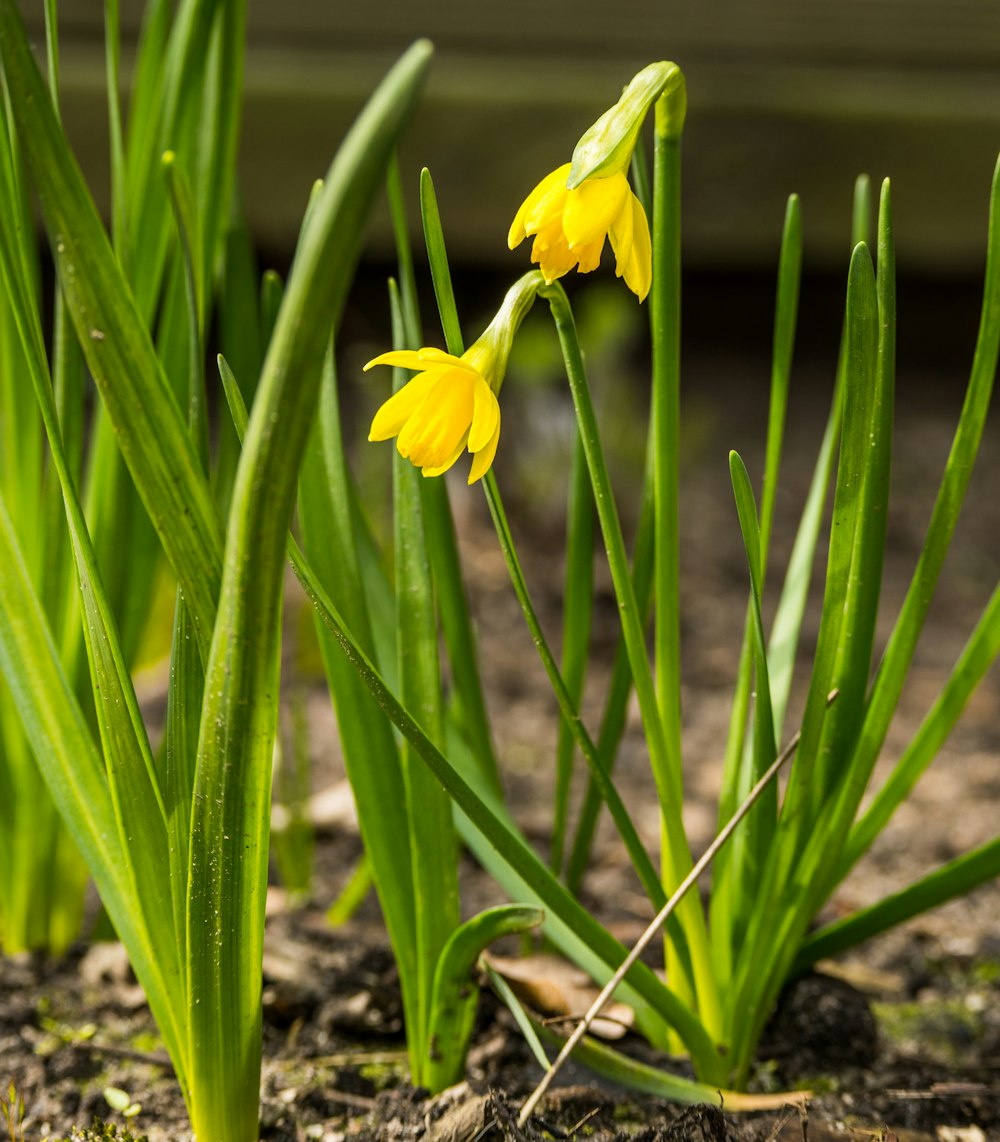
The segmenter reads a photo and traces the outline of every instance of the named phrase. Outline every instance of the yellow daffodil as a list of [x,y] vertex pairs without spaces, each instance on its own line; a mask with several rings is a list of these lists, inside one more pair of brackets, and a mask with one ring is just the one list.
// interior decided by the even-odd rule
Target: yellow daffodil
[[535,236],[531,257],[549,284],[575,267],[581,272],[590,272],[599,265],[606,237],[610,239],[616,258],[616,272],[642,302],[648,294],[652,277],[652,257],[650,233],[645,211],[630,187],[624,170],[586,179],[572,189],[567,186],[572,164],[567,163],[543,179],[527,197],[516,214],[508,235],[508,245],[512,250],[531,234]]
[[466,448],[473,458],[468,483],[473,485],[489,471],[495,457],[500,433],[500,410],[498,400],[514,338],[543,283],[540,273],[531,270],[509,288],[496,315],[475,343],[459,357],[435,348],[389,351],[368,362],[364,370],[383,364],[413,370],[417,373],[378,409],[370,428],[369,441],[380,441],[396,437],[397,452],[422,470],[423,476],[437,476],[449,470]]
[[618,101],[586,131],[574,148],[572,162],[557,169],[536,186],[519,208],[507,237],[511,250],[530,235],[536,237],[530,254],[549,284],[575,267],[587,273],[598,267],[607,237],[617,258],[616,271],[642,302],[648,294],[652,279],[652,246],[648,221],[643,207],[631,189],[626,175],[646,115],[655,104],[657,138],[679,139],[686,111],[685,79],[675,63],[662,61],[645,66],[627,85]]
[[418,371],[416,375],[382,405],[374,417],[368,438],[372,442],[396,437],[398,453],[421,469],[424,476],[440,475],[451,467],[467,447],[473,458],[468,484],[476,482],[488,471],[493,462],[500,434],[500,412],[498,400],[489,380],[492,355],[487,347],[478,342],[460,358],[435,348],[422,348],[418,351],[391,351],[380,355],[365,365],[365,370],[384,364]]

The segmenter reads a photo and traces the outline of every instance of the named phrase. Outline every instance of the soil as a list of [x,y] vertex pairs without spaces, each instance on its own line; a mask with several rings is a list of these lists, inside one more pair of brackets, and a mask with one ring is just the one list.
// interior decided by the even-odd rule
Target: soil
[[[718,1105],[684,1108],[603,1084],[571,1066],[523,1131],[516,1126],[518,1108],[540,1075],[507,1010],[485,989],[465,1084],[435,1099],[408,1086],[397,979],[372,896],[348,923],[332,929],[323,911],[346,881],[361,851],[327,700],[315,680],[306,679],[319,818],[313,906],[294,910],[277,883],[272,892],[264,973],[265,1057],[260,1138],[277,1142],[414,1139],[442,1142],[559,1138],[772,1142],[842,1137],[969,1142],[1000,1138],[1000,890],[995,883],[886,935],[793,985],[782,998],[762,1045],[753,1085],[759,1090],[812,1089],[808,1108],[739,1116]],[[149,1142],[178,1142],[191,1136],[176,1082],[122,951],[115,943],[76,947],[61,963],[19,956],[0,961],[0,1093],[13,1081],[25,1101],[24,1139],[64,1138],[96,1117],[116,1126],[92,1137],[148,1137]],[[721,351],[703,353],[687,367],[683,477],[684,708],[688,830],[696,852],[711,840],[730,693],[746,601],[747,577],[732,504],[726,454],[736,446],[753,474],[761,469],[766,371]],[[483,652],[484,672],[511,804],[527,835],[544,847],[551,817],[551,753],[557,719],[530,641],[522,626],[479,495],[456,482],[452,490]],[[994,669],[969,704],[966,717],[910,800],[829,905],[832,916],[876,900],[940,862],[996,835],[1000,811],[1000,674]],[[1000,422],[992,417],[962,519],[882,764],[883,773],[915,730],[997,581],[1000,553]],[[886,637],[915,563],[960,405],[964,377],[925,373],[917,362],[901,369],[882,638]],[[500,486],[520,488],[509,502],[530,583],[555,635],[560,595],[559,496],[546,493],[548,471],[565,471],[563,430],[539,431],[537,411],[513,395],[505,408],[505,438],[536,450],[518,470],[500,449]],[[822,430],[829,378],[807,364],[792,407],[773,567],[781,565]],[[639,935],[649,915],[611,831],[600,829],[582,898],[626,943]],[[658,826],[637,723],[630,725],[616,779],[646,841],[655,848]],[[598,708],[614,634],[614,610],[607,582],[599,581],[598,665],[588,683],[586,715]],[[468,859],[463,864],[464,902],[470,913],[500,896]],[[142,1108],[128,1118],[111,1109],[103,1091],[116,1087]],[[627,480],[637,461],[624,450],[616,461]],[[640,1042],[625,1047],[650,1058]]]

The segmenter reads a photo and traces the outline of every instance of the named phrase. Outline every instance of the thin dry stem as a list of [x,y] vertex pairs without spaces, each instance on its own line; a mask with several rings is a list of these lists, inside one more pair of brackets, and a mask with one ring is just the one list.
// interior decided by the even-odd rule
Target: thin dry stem
[[[795,751],[800,737],[798,731],[752,789],[746,798],[690,871],[638,940],[631,951],[606,984],[563,1046],[551,1067],[544,1075],[521,1109],[518,1119],[518,1126],[523,1128],[560,1069],[583,1037],[633,965],[686,894],[690,890],[768,785]],[[833,690],[827,698],[828,706],[836,697],[837,691]]]

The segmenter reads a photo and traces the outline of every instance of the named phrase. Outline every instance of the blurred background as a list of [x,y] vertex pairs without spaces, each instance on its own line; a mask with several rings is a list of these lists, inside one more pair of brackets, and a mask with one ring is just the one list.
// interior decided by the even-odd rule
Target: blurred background
[[[367,4],[319,0],[250,0],[241,175],[248,213],[262,245],[278,251],[293,240],[311,179],[322,173],[347,124],[392,59],[414,38],[428,36],[438,51],[424,106],[411,137],[410,160],[433,170],[446,217],[454,258],[504,265],[507,217],[537,177],[565,159],[582,130],[615,99],[626,80],[651,59],[674,59],[687,75],[690,109],[685,145],[685,245],[691,266],[729,269],[770,267],[784,197],[794,189],[806,203],[810,260],[822,266],[843,261],[845,203],[858,170],[897,181],[899,242],[909,264],[928,271],[970,272],[982,259],[984,198],[1000,139],[1000,7],[985,0],[716,0],[682,3],[665,0],[504,0],[388,0]],[[59,7],[67,126],[96,185],[104,184],[103,0],[61,0]],[[140,29],[143,0],[121,0],[125,67]],[[42,0],[22,0],[32,31],[42,40]],[[375,235],[376,250],[388,241],[384,228]]]
[[[958,394],[964,382],[978,320],[989,185],[1000,144],[1000,6],[985,0],[691,0],[504,0],[389,0],[366,4],[319,0],[250,0],[240,183],[247,215],[263,264],[286,269],[311,183],[322,174],[354,115],[393,59],[418,35],[433,39],[437,52],[427,92],[401,161],[417,227],[417,173],[426,165],[434,176],[463,314],[471,336],[492,313],[509,281],[528,268],[527,246],[508,252],[505,234],[516,207],[538,179],[568,158],[579,135],[616,97],[631,75],[653,59],[673,59],[688,77],[689,113],[684,141],[684,350],[694,375],[738,372],[759,401],[767,381],[774,277],[785,201],[794,190],[803,202],[805,265],[797,354],[805,373],[813,359],[828,381],[835,363],[849,250],[852,189],[857,173],[893,177],[899,284],[900,376],[952,373],[945,387]],[[64,120],[91,185],[106,207],[108,178],[104,69],[103,0],[60,0]],[[383,347],[389,332],[384,281],[393,261],[388,216],[383,209],[372,228],[366,264],[342,344],[359,343],[350,365]],[[571,284],[601,330],[627,345],[630,326],[641,339],[644,316],[624,302],[606,268]],[[144,0],[120,0],[125,76],[140,30]],[[44,0],[21,0],[41,53]],[[431,302],[425,308],[428,340],[439,342]]]
[[[951,425],[965,385],[979,317],[989,187],[1000,144],[1000,5],[984,0],[614,0],[504,0],[393,0],[364,4],[331,0],[250,0],[239,187],[262,265],[286,271],[311,183],[323,173],[356,112],[395,57],[419,35],[431,38],[437,47],[428,89],[401,160],[417,235],[417,179],[423,165],[434,177],[467,337],[478,335],[511,281],[529,267],[528,245],[508,252],[505,235],[514,211],[537,180],[568,158],[581,132],[617,98],[624,83],[651,59],[673,59],[686,73],[689,101],[683,161],[685,447],[692,462],[705,457],[720,474],[725,511],[731,510],[725,455],[730,446],[750,453],[761,444],[765,421],[775,272],[786,197],[796,191],[802,201],[805,257],[791,414],[802,418],[816,404],[814,452],[832,384],[843,310],[854,180],[860,172],[893,181],[899,288],[899,401]],[[576,307],[611,445],[624,469],[640,475],[642,442],[634,427],[645,406],[646,315],[609,272],[608,257],[599,273],[565,280]],[[497,464],[519,467],[517,485],[544,518],[546,489],[558,482],[552,512],[562,511],[562,480],[571,428],[555,340],[542,317],[517,340],[517,383],[504,390],[506,423],[522,435],[522,448],[502,451]],[[105,209],[109,201],[102,0],[59,0],[64,120],[88,179]],[[394,271],[388,212],[380,209],[340,342],[344,378],[363,419],[383,396],[384,378],[361,377],[360,365],[389,344],[385,277]],[[140,31],[144,0],[120,0],[125,81]],[[40,54],[44,52],[43,0],[21,0]],[[423,306],[426,343],[441,344],[432,297]],[[364,447],[360,465],[378,450]]]
[[[807,354],[817,335],[824,356],[837,336],[848,248],[852,184],[858,172],[893,177],[901,293],[901,337],[920,360],[962,344],[977,320],[989,183],[1000,143],[1000,5],[982,0],[712,0],[700,3],[659,0],[504,0],[389,0],[366,4],[319,0],[250,0],[240,179],[246,211],[264,262],[282,268],[289,256],[312,179],[322,174],[354,114],[392,60],[413,38],[428,36],[438,48],[430,84],[402,163],[415,199],[417,171],[427,165],[434,176],[453,262],[460,275],[498,274],[501,285],[527,267],[526,249],[508,253],[504,239],[513,211],[536,180],[567,158],[580,133],[614,100],[631,74],[653,59],[679,62],[689,82],[689,115],[684,145],[685,336],[692,346],[733,342],[745,352],[767,352],[773,275],[785,199],[794,190],[803,200],[807,276],[799,347]],[[102,0],[60,0],[64,118],[92,187],[107,200],[107,157]],[[140,28],[144,0],[121,0],[125,74]],[[389,264],[391,236],[384,212],[372,230],[370,258]],[[43,41],[42,0],[21,0],[39,48]]]

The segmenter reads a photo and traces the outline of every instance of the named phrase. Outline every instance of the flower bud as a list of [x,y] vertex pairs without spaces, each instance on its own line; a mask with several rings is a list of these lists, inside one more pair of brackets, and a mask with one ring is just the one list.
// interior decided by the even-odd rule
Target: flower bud
[[[685,82],[680,68],[672,62],[662,61],[644,67],[628,84],[618,102],[598,119],[580,139],[574,151],[567,185],[570,190],[578,187],[587,179],[609,176],[627,169],[643,123],[650,107],[658,100],[657,131],[667,137],[679,137],[683,127],[686,105]],[[661,129],[661,106],[663,125]]]

